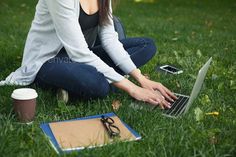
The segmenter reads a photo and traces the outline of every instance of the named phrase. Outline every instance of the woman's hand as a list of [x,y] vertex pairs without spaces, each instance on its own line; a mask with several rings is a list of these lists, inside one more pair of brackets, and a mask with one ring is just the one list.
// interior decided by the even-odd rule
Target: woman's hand
[[165,99],[160,93],[147,89],[137,86],[135,86],[131,91],[130,93],[129,91],[130,96],[131,96],[137,100],[141,101],[146,102],[153,105],[159,105],[162,109],[166,108],[170,108],[171,106],[171,104],[165,100]]
[[153,81],[148,79],[144,76],[142,75],[140,70],[139,69],[135,69],[137,70],[134,70],[131,74],[140,84],[143,88],[148,89],[152,91],[159,91],[163,97],[164,96],[168,101],[172,102],[176,99],[178,98],[168,89],[163,85],[161,83]]
[[159,106],[163,109],[166,108],[170,108],[170,103],[165,100],[163,96],[159,93],[153,90],[146,89],[138,86],[134,84],[128,80],[127,79],[123,79],[123,80],[119,82],[115,82],[112,84],[119,88],[127,92],[129,95],[137,100],[141,101],[146,102],[153,105],[161,105]]
[[155,91],[158,90],[168,101],[173,102],[175,102],[173,101],[177,99],[177,98],[172,92],[163,85],[161,83],[153,81],[148,79],[145,79],[141,82],[140,83],[143,88]]

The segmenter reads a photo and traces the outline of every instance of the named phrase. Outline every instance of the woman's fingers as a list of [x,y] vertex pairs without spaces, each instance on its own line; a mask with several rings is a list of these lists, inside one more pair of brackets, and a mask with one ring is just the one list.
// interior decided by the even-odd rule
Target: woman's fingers
[[174,102],[174,101],[168,94],[164,89],[160,89],[161,94],[170,102]]
[[164,96],[161,93],[154,91],[142,88],[137,88],[137,90],[135,90],[135,92],[131,94],[131,96],[140,101],[141,101],[154,105],[159,105],[162,109],[166,108],[170,108],[171,107],[169,102],[166,101]]
[[156,88],[163,94],[161,95],[165,96],[165,98],[169,99],[167,100],[173,102],[173,98],[175,101],[177,98],[170,90],[163,85],[161,84],[159,84],[159,88]]
[[161,103],[159,103],[159,105],[161,109],[165,109],[164,105]]
[[165,100],[162,100],[159,104],[163,106],[165,107],[163,108],[171,108],[171,104]]
[[171,108],[170,102],[169,104],[166,100],[163,99],[163,100],[154,101],[159,103],[155,104],[158,105],[163,109],[167,108]]
[[152,99],[148,99],[147,102],[153,105],[158,105],[160,103]]
[[174,99],[175,101],[177,98],[169,89],[164,86],[163,87],[168,95]]
[[171,104],[165,100],[165,98],[160,94],[162,93],[155,92],[154,94],[156,95],[152,98],[155,99],[156,103],[157,101],[159,105],[162,109],[166,108],[170,108],[171,106]]

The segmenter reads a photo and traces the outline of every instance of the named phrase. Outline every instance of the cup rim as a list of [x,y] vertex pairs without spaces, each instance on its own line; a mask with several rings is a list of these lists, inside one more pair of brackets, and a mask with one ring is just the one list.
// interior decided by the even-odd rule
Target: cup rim
[[37,92],[33,89],[31,88],[19,88],[17,89],[16,89],[12,92],[11,97],[16,100],[28,100],[37,98],[38,96]]

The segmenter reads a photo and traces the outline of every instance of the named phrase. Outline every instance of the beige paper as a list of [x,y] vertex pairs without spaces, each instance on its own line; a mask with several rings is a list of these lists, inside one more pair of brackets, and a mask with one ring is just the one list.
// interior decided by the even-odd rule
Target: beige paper
[[[97,118],[95,119],[79,120],[63,122],[59,122],[51,123],[49,124],[52,131],[58,143],[62,149],[70,149],[82,147],[99,146],[113,142],[113,139],[110,138],[103,124],[100,119],[101,118]],[[127,141],[134,140],[136,139],[134,135],[129,131],[117,116],[112,116],[111,118],[115,121],[114,125],[117,126],[120,130],[120,137],[116,138],[118,140],[123,141]]]

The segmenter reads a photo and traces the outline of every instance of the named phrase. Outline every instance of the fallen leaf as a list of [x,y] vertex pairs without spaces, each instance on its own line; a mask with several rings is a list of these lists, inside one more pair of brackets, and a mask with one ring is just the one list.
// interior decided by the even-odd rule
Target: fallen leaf
[[209,143],[212,144],[217,144],[218,142],[218,138],[217,140],[216,136],[213,136],[209,138]]
[[216,112],[211,112],[205,113],[205,115],[209,115],[218,116],[219,114],[219,112],[214,111]]
[[118,100],[113,100],[112,105],[114,111],[118,111],[119,109],[122,105],[122,103]]
[[207,130],[208,138],[210,144],[215,144],[219,143],[219,136],[218,136],[221,132],[222,131],[218,128],[212,128],[214,129]]
[[195,117],[196,121],[198,121],[198,122],[202,120],[203,120],[204,116],[203,111],[198,107],[194,109]]

